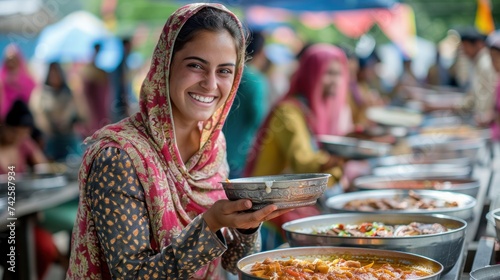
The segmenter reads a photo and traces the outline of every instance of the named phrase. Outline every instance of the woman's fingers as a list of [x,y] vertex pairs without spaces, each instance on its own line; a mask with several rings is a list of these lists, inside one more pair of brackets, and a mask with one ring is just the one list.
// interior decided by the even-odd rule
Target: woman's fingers
[[205,212],[203,216],[207,224],[210,228],[214,232],[223,227],[229,227],[233,228],[246,229],[258,227],[263,222],[272,219],[290,211],[294,209],[279,209],[275,204],[268,205],[259,210],[250,212],[245,211],[251,209],[252,205],[251,201],[247,199],[242,199],[236,201],[222,200],[218,201],[209,209]]

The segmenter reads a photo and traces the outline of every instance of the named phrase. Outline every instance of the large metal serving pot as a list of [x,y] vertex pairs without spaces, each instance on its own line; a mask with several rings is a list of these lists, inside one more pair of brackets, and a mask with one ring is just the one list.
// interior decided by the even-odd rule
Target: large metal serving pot
[[[343,214],[336,214],[322,215],[304,218],[285,223],[282,227],[285,232],[287,240],[290,246],[294,247],[309,246],[339,246],[358,247],[391,250],[399,251],[421,255],[437,261],[444,266],[443,274],[452,269],[460,256],[465,237],[467,224],[464,220],[444,215],[439,215],[407,214],[403,215],[397,214],[369,214],[345,213]],[[416,222],[429,224],[438,223],[449,229],[449,231],[442,233],[416,236],[402,237],[371,237],[337,236],[313,233],[316,231],[329,228],[334,224],[360,224],[364,222],[381,222],[388,225],[404,225]]]
[[415,178],[410,177],[408,178],[397,179],[392,177],[380,176],[363,176],[355,179],[353,183],[354,187],[359,190],[373,190],[396,189],[432,190],[447,191],[466,194],[476,198],[480,186],[480,182],[474,179],[452,178],[415,177]]
[[439,279],[444,267],[439,263],[426,257],[413,254],[393,251],[362,248],[323,247],[301,247],[299,248],[290,248],[268,251],[251,255],[241,259],[237,264],[238,269],[239,279],[246,280],[258,280],[263,278],[257,277],[250,274],[249,270],[252,265],[257,262],[261,262],[268,258],[275,260],[285,260],[291,257],[298,258],[331,257],[347,257],[352,260],[357,260],[369,262],[374,261],[379,261],[391,264],[400,264],[428,271],[432,274],[421,279]]
[[466,157],[457,157],[450,154],[442,154],[426,153],[424,154],[407,154],[390,156],[384,157],[380,157],[373,160],[375,166],[391,166],[405,164],[444,164],[460,166],[472,166],[472,160]]
[[458,202],[458,207],[439,208],[429,209],[386,210],[358,211],[344,209],[344,207],[348,202],[356,200],[375,199],[384,199],[403,198],[408,196],[410,191],[408,190],[374,190],[372,191],[361,191],[341,194],[328,198],[325,203],[326,208],[333,213],[374,213],[397,214],[442,214],[451,216],[470,221],[472,220],[474,214],[473,209],[476,204],[476,199],[468,195],[456,193],[432,190],[411,190],[424,199],[432,199],[449,202]]
[[451,154],[457,157],[467,157],[471,159],[475,159],[480,149],[485,146],[486,140],[482,137],[477,138],[457,137],[448,135],[430,134],[428,135],[416,135],[408,137],[407,140],[408,145],[415,151],[440,154],[440,153],[447,154]]

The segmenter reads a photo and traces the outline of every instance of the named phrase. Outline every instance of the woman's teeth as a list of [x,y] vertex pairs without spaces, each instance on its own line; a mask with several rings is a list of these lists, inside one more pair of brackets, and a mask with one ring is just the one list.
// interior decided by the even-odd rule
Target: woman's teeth
[[214,97],[206,97],[190,93],[189,95],[196,100],[204,103],[210,103],[216,98]]

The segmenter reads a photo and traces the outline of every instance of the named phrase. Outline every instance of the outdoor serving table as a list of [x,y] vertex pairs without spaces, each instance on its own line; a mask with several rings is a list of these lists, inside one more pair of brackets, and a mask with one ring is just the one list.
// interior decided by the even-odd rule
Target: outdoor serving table
[[[77,198],[79,193],[78,184],[76,181],[70,181],[65,186],[37,191],[29,196],[20,196],[16,197],[15,207],[15,215],[11,217],[7,211],[7,206],[0,210],[0,231],[4,232],[8,230],[7,225],[11,222],[15,222],[16,242],[16,258],[15,262],[16,268],[16,273],[12,279],[22,279],[33,280],[38,279],[36,271],[36,259],[34,249],[34,226],[36,222],[36,213],[59,205]],[[3,274],[10,273],[5,268]],[[16,220],[9,219],[14,217]]]

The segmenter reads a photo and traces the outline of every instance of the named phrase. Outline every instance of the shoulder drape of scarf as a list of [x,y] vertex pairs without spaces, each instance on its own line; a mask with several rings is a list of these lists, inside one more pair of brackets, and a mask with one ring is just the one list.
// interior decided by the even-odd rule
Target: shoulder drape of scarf
[[[344,135],[353,127],[349,106],[347,103],[347,98],[349,82],[349,74],[347,57],[341,49],[329,44],[316,44],[309,47],[303,54],[300,59],[298,68],[292,77],[290,87],[288,93],[275,106],[279,106],[285,102],[291,102],[296,104],[303,112],[309,127],[314,135],[326,134],[337,135]],[[330,64],[336,60],[342,64],[341,82],[336,90],[335,95],[331,95],[326,100],[323,96],[323,88],[322,79]],[[266,133],[273,110],[272,109],[266,120],[257,133],[256,140],[251,150],[244,174],[246,175],[251,174],[263,141],[266,137]]]
[[[89,248],[99,248],[97,237],[89,223],[89,207],[86,203],[86,186],[90,169],[96,155],[103,147],[114,146],[125,150],[131,158],[141,185],[144,189],[146,204],[149,215],[152,248],[158,252],[170,243],[175,236],[198,215],[202,213],[216,201],[226,197],[220,183],[228,177],[228,167],[226,159],[225,141],[221,129],[234,99],[243,69],[243,59],[237,64],[234,82],[226,103],[218,109],[208,121],[200,124],[201,131],[200,150],[184,164],[180,156],[174,135],[174,128],[168,81],[174,44],[179,31],[187,20],[204,7],[213,7],[228,13],[241,25],[235,15],[221,5],[200,3],[183,6],[170,16],[164,27],[154,52],[150,69],[142,85],[140,96],[140,112],[118,123],[109,125],[98,131],[88,141],[96,142],[86,151],[79,175],[81,193],[80,198],[81,203],[77,216],[73,239],[73,254],[78,254],[82,260],[88,262],[90,275],[98,275],[105,263],[101,260],[97,260]],[[212,271],[218,264],[218,259],[202,270]],[[244,46],[244,38],[238,38]],[[245,57],[242,52],[239,57]]]
[[12,43],[5,48],[4,59],[6,58],[6,52],[12,51],[14,56],[16,57],[19,62],[17,72],[11,73],[4,61],[0,69],[0,86],[2,87],[0,90],[0,121],[4,119],[13,104],[16,100],[20,100],[28,104],[32,92],[36,85],[35,81],[31,75],[27,64],[21,52],[17,46]]

